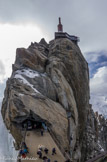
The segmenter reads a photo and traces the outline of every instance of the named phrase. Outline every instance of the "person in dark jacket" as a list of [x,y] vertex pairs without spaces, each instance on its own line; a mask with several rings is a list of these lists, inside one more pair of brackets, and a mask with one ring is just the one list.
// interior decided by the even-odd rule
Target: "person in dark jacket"
[[39,158],[42,158],[42,152],[40,150],[39,154]]
[[54,147],[52,150],[52,155],[56,154],[56,149]]
[[41,128],[41,136],[43,136],[44,132],[43,128],[42,130]]
[[49,150],[46,148],[45,147],[44,151],[47,155]]
[[42,158],[42,153],[40,149],[37,151],[37,153],[39,156],[39,158]]
[[19,156],[21,156],[23,154],[23,150],[21,149],[19,152]]

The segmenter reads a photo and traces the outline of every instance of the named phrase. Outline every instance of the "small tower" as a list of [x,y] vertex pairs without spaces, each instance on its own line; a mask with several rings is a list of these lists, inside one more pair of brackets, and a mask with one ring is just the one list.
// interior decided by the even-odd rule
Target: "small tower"
[[61,18],[59,16],[59,23],[57,27],[58,27],[58,32],[63,32],[63,25],[61,23]]
[[70,40],[77,45],[77,44],[80,40],[77,36],[73,35],[69,35],[67,32],[63,32],[63,25],[61,23],[61,19],[59,16],[59,24],[57,25],[58,31],[59,32],[55,32],[55,39],[64,38],[66,38]]

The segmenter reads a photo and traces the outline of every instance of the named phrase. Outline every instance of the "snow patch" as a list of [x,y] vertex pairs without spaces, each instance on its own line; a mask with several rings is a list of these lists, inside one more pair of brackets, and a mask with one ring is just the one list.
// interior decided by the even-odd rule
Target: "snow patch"
[[24,94],[19,93],[19,96],[24,96]]
[[30,84],[21,74],[17,74],[13,77],[17,79],[24,84],[25,84],[31,87],[36,93],[40,93],[37,89],[36,91],[36,87],[35,89],[32,84]]
[[102,151],[103,153],[104,150],[102,146],[100,145],[100,141],[98,139],[98,144],[101,152]]
[[30,69],[21,69],[23,70],[18,70],[17,69],[16,74],[23,75],[24,75],[30,78],[34,78],[40,76],[38,72]]

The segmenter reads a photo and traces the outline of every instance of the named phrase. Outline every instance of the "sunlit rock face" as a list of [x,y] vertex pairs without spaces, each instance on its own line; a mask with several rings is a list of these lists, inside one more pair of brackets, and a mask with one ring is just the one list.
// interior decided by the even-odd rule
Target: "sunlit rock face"
[[8,80],[2,105],[2,115],[7,128],[8,128],[15,139],[18,148],[23,138],[23,131],[22,133],[21,123],[32,115],[35,121],[44,121],[47,125],[50,130],[53,134],[58,144],[62,147],[64,151],[67,150],[70,155],[75,162],[79,161],[83,162],[91,156],[93,156],[93,150],[96,154],[99,149],[97,148],[96,152],[95,151],[97,143],[97,139],[94,143],[92,149],[88,151],[89,146],[86,147],[88,141],[90,146],[90,141],[91,137],[87,138],[88,134],[88,127],[89,125],[96,139],[95,127],[92,128],[92,122],[95,126],[95,123],[89,117],[91,118],[93,114],[93,110],[92,113],[89,103],[89,78],[88,65],[83,56],[78,46],[68,39],[66,38],[60,39],[52,40],[48,45],[43,38],[39,43],[32,43],[27,49],[21,48],[16,50],[16,60],[13,66],[13,71],[11,76]]

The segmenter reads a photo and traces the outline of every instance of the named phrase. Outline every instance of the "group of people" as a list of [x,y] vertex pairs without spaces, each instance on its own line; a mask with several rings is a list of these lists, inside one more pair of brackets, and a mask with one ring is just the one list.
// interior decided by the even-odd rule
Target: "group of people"
[[[40,159],[44,161],[42,162],[52,162],[50,158],[46,157],[48,156],[48,152],[49,152],[48,148],[47,148],[42,145],[38,145],[38,149],[37,154]],[[19,157],[24,158],[22,159],[26,158],[26,157],[29,152],[28,153],[28,148],[25,142],[23,142],[21,148],[20,152],[19,153]],[[51,154],[54,155],[56,154],[56,149],[54,146],[51,151]],[[44,136],[44,129],[42,128],[40,132],[41,132],[41,136]],[[70,162],[70,160],[66,160],[65,162]],[[56,160],[54,160],[54,162],[59,162]]]
[[28,148],[25,142],[23,142],[22,145],[21,149],[19,153],[19,156],[23,158],[26,158],[27,153],[29,153],[28,150]]
[[[47,156],[49,151],[48,148],[45,147],[41,145],[39,145],[38,148],[37,154],[41,160],[42,158],[43,160],[43,162],[51,162],[51,161]],[[56,154],[56,148],[53,148],[52,151],[52,155]],[[43,157],[43,153],[44,151],[45,155]],[[58,162],[56,159],[54,162]]]

